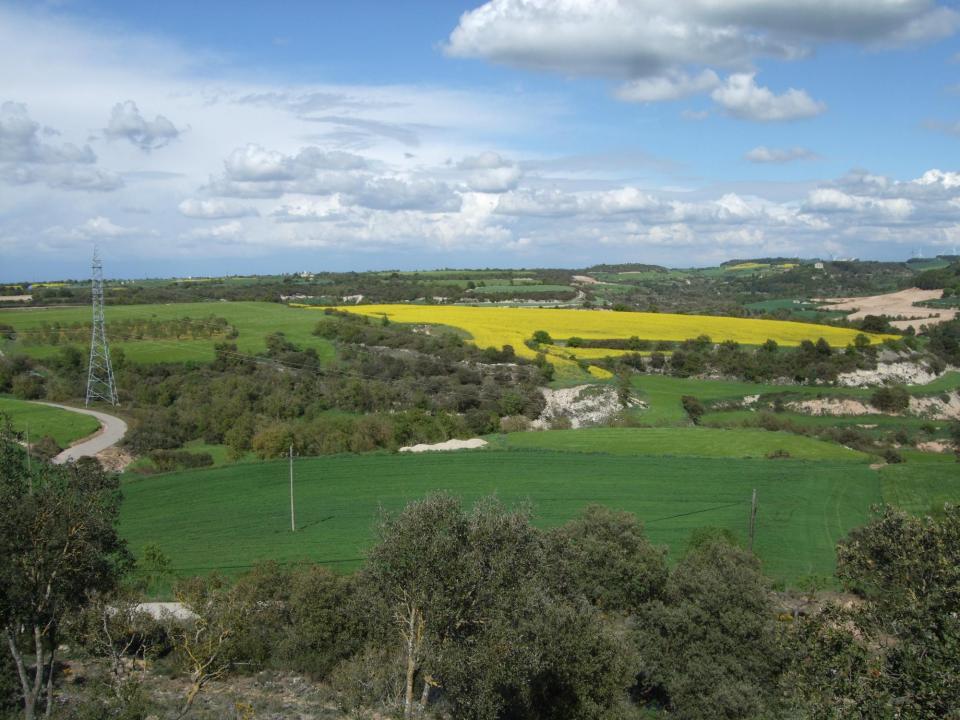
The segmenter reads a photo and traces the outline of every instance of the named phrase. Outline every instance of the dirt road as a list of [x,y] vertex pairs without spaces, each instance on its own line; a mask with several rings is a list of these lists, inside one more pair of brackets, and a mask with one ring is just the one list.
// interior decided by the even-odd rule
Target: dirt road
[[59,464],[82,457],[93,456],[117,443],[125,436],[127,429],[127,423],[120,418],[97,411],[53,403],[36,401],[40,404],[94,417],[100,422],[101,428],[98,432],[84,439],[63,451],[53,459],[52,463]]

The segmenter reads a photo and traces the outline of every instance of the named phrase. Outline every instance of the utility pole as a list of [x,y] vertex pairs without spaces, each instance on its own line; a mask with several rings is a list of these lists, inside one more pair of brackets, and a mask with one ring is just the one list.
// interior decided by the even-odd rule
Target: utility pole
[[101,400],[114,406],[118,405],[118,400],[108,345],[105,332],[103,274],[98,248],[95,246],[93,255],[91,289],[93,319],[85,405],[89,406],[93,400]]
[[27,453],[27,459],[28,473],[31,473],[32,478],[32,467],[31,460],[30,443],[29,428],[29,424],[27,421],[25,424],[25,437]]
[[289,481],[290,503],[291,532],[295,532],[296,528],[295,521],[294,494],[293,452],[293,445],[291,444],[289,448]]
[[757,508],[758,507],[757,500],[757,490],[753,489],[752,495],[750,516],[749,521],[749,549],[751,553],[753,553],[756,522]]

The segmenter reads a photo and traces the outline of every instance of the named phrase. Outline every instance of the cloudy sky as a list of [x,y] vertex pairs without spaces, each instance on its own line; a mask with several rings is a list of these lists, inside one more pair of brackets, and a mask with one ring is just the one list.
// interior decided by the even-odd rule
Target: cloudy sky
[[688,266],[759,255],[844,256],[887,259],[952,252],[960,243],[960,3],[950,0],[559,0],[283,2],[0,2],[0,280],[84,276],[93,242],[101,245],[109,275],[130,277],[314,270],[458,267],[583,266],[598,262],[636,261]]

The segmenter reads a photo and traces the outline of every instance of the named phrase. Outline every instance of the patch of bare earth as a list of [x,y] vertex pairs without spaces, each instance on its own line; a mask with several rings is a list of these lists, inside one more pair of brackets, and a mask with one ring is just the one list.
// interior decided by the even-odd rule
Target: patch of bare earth
[[943,294],[943,290],[924,290],[917,288],[910,288],[902,291],[874,296],[826,299],[819,300],[823,305],[821,310],[848,311],[847,320],[859,320],[868,315],[882,315],[905,318],[890,323],[901,330],[911,326],[918,330],[921,325],[931,325],[952,320],[957,316],[958,311],[953,309],[921,307],[914,303],[940,299]]

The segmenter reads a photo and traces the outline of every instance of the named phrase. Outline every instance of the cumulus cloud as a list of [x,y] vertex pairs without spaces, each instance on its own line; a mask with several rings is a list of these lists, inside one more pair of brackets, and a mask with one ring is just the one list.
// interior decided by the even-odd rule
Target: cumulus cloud
[[805,211],[823,213],[844,212],[848,213],[853,212],[862,213],[873,212],[887,216],[890,220],[904,219],[910,216],[914,210],[914,204],[909,199],[901,198],[882,199],[852,195],[834,188],[822,188],[811,191],[804,206]]
[[259,215],[257,208],[217,199],[196,199],[190,198],[182,201],[178,206],[179,212],[186,217],[202,219],[225,219]]
[[116,224],[106,216],[96,216],[73,228],[66,230],[60,227],[49,228],[45,234],[56,237],[65,237],[73,240],[90,241],[116,239],[155,235],[155,231],[147,231],[140,228],[123,226]]
[[118,174],[95,168],[97,157],[89,145],[78,146],[70,142],[57,144],[43,142],[41,135],[51,137],[59,135],[58,131],[48,127],[43,127],[31,118],[24,103],[5,102],[0,107],[0,179],[10,185],[27,185],[43,181],[48,187],[67,190],[110,191],[118,189],[124,184]]
[[[42,142],[40,138],[41,126],[30,117],[25,103],[5,102],[0,107],[0,161],[5,162],[48,164],[76,163],[87,164],[96,162],[96,156],[88,144],[80,147],[69,143],[55,145]],[[46,134],[57,135],[56,131],[48,128]]]
[[358,191],[345,194],[344,199],[346,203],[379,210],[416,210],[429,213],[438,212],[456,212],[461,208],[461,196],[444,183],[432,180],[381,177],[366,181]]
[[789,148],[773,148],[765,146],[757,146],[746,153],[744,157],[751,162],[763,164],[782,164],[800,160],[805,160],[814,159],[818,156],[810,149],[798,146]]
[[211,180],[207,190],[215,195],[254,198],[276,198],[288,193],[315,194],[329,194],[337,192],[356,192],[361,190],[372,164],[362,156],[340,151],[324,151],[316,147],[305,147],[295,155],[287,155],[278,151],[269,150],[257,144],[248,144],[231,152],[224,162],[225,174]]
[[496,152],[487,151],[475,156],[464,157],[457,165],[457,169],[469,171],[466,181],[468,188],[476,192],[493,193],[501,193],[516,188],[524,173],[517,164],[504,158]]
[[617,97],[623,100],[631,102],[651,102],[675,100],[709,91],[716,87],[720,84],[720,79],[713,70],[707,69],[696,75],[692,76],[684,72],[673,71],[660,76],[646,77],[632,80],[620,86],[616,92]]
[[108,124],[104,131],[106,137],[112,139],[125,139],[142,150],[147,151],[158,149],[165,146],[177,138],[181,133],[168,118],[158,114],[152,121],[144,118],[134,101],[128,100],[117,104],[113,107]]
[[742,73],[753,67],[759,58],[771,57],[789,60],[805,57],[822,44],[841,42],[876,48],[929,41],[953,34],[960,23],[958,11],[930,0],[836,0],[827,4],[817,0],[799,0],[788,3],[777,0],[744,0],[668,2],[657,0],[492,0],[462,15],[444,49],[451,56],[477,58],[529,69],[628,79],[617,94],[624,100],[645,102],[673,99],[709,90],[716,85],[713,67]]
[[710,96],[730,114],[739,118],[764,122],[793,120],[812,117],[820,114],[826,110],[826,104],[814,100],[804,91],[791,88],[781,95],[776,95],[768,88],[755,84],[755,73],[737,73],[729,76],[723,85],[713,90]]
[[243,238],[244,232],[244,226],[240,221],[234,220],[229,222],[210,227],[196,228],[182,235],[183,238],[198,240],[207,240],[225,243],[235,242]]

